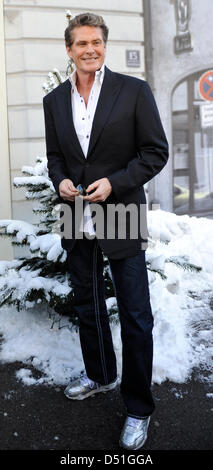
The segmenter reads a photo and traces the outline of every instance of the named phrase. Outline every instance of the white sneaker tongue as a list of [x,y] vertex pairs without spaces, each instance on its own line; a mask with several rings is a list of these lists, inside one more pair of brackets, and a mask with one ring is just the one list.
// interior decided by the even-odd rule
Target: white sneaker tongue
[[131,417],[129,417],[128,422],[128,424],[134,427],[137,427],[140,422],[140,419],[135,418]]
[[88,385],[93,386],[94,382],[86,376],[83,376],[81,379],[81,383],[84,385]]

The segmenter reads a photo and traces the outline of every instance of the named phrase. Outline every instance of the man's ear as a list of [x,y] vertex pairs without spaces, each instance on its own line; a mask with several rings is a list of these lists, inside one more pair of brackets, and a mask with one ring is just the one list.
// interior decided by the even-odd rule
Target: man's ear
[[72,58],[71,55],[72,54],[71,51],[70,47],[66,45],[66,49],[67,53],[68,54],[70,58]]

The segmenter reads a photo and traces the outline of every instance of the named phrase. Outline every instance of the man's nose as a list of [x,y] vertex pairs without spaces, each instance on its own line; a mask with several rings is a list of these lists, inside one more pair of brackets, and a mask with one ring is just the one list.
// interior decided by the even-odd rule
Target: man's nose
[[93,53],[94,51],[94,46],[92,44],[88,44],[87,47],[86,53],[87,52],[89,54]]

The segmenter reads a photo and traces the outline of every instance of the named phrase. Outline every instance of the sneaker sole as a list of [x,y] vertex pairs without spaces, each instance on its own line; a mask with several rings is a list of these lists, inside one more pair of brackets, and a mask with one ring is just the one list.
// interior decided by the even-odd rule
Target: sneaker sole
[[106,393],[108,391],[115,389],[119,383],[119,380],[117,380],[116,383],[111,386],[106,387],[102,388],[102,387],[93,391],[94,390],[92,390],[85,395],[79,395],[75,397],[72,397],[64,393],[65,395],[68,399],[77,400],[82,400],[90,396],[93,396],[94,394],[102,392],[102,393]]
[[123,445],[119,440],[119,443],[120,447],[130,450],[137,450],[141,448],[145,443],[147,439],[147,435],[143,442],[138,445],[138,446],[134,447],[130,447]]

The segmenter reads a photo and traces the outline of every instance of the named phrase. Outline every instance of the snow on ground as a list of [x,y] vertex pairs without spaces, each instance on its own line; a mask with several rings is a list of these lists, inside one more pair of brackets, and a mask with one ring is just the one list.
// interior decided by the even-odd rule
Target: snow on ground
[[[149,232],[153,239],[160,236],[160,240],[150,244],[146,252],[147,266],[160,271],[168,278],[163,280],[159,273],[148,270],[151,302],[154,319],[153,336],[154,340],[153,382],[159,384],[168,379],[177,383],[186,382],[194,369],[198,370],[198,379],[203,380],[207,370],[208,381],[213,382],[212,362],[213,346],[212,332],[213,316],[213,245],[212,241],[213,229],[213,221],[208,219],[177,215],[158,210],[148,212],[148,220]],[[60,323],[54,322],[49,316],[48,309],[41,305],[37,305],[27,310],[18,312],[14,307],[1,307],[0,312],[0,331],[2,338],[0,357],[1,362],[10,362],[19,361],[24,364],[17,372],[17,378],[27,385],[38,384],[52,384],[65,385],[71,377],[77,376],[84,368],[78,332],[71,328],[67,317],[62,317]],[[119,324],[111,323],[114,346],[117,358],[118,372],[121,377],[122,370],[122,349]],[[183,261],[183,255],[188,262],[203,267],[201,271],[186,270],[167,260],[175,257]],[[107,299],[107,308],[116,303],[116,298]]]

